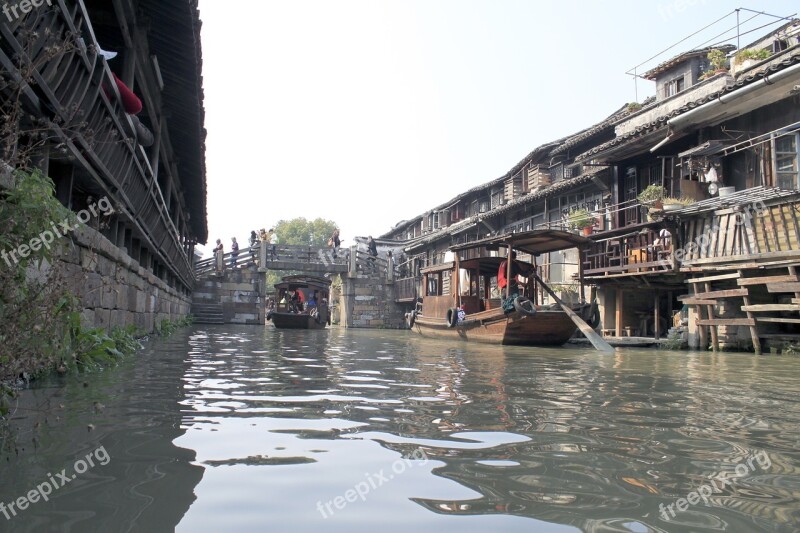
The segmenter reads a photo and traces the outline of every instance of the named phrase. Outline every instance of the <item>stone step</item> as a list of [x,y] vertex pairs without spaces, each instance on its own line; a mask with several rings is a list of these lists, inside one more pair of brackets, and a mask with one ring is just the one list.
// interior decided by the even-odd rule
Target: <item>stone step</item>
[[199,317],[195,316],[193,320],[193,324],[225,324],[224,319],[220,318],[219,319],[213,318],[209,318]]

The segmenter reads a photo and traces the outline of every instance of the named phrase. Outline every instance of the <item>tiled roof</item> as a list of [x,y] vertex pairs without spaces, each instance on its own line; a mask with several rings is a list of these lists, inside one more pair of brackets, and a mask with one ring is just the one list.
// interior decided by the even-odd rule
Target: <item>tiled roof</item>
[[[566,151],[570,148],[613,126],[620,121],[633,114],[628,108],[630,104],[625,104],[618,110],[613,113],[607,118],[601,122],[574,135],[569,137],[556,148],[550,152],[551,157]],[[655,101],[655,96],[645,100],[641,106],[646,106]]]
[[787,55],[782,61],[770,65],[764,69],[755,69],[753,73],[741,77],[721,90],[708,94],[702,98],[693,101],[679,108],[673,110],[647,123],[643,124],[626,134],[619,136],[612,140],[597,146],[575,157],[576,162],[589,160],[594,156],[611,148],[620,145],[645,133],[660,129],[666,126],[668,120],[714,100],[728,93],[732,92],[761,79],[773,73],[800,62],[800,49],[795,49],[792,53]]
[[609,168],[605,166],[601,167],[594,167],[586,173],[574,178],[562,180],[551,186],[519,197],[506,204],[478,215],[473,216],[409,242],[409,247],[415,247],[436,241],[445,236],[457,233],[461,230],[477,223],[484,219],[488,219],[532,202],[578,186],[589,182]]
[[680,54],[662,63],[641,75],[641,77],[651,80],[655,80],[658,75],[672,68],[690,58],[700,56],[705,56],[713,50],[721,50],[727,54],[728,53],[736,49],[736,47],[732,45],[724,45],[722,46],[713,46],[689,51]]

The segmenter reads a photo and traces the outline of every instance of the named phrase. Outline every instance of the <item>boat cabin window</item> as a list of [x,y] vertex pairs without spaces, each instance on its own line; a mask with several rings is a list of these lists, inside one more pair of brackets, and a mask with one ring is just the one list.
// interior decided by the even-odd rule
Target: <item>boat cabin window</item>
[[440,288],[441,290],[440,275],[431,275],[429,274],[427,278],[427,296],[434,296],[441,295]]

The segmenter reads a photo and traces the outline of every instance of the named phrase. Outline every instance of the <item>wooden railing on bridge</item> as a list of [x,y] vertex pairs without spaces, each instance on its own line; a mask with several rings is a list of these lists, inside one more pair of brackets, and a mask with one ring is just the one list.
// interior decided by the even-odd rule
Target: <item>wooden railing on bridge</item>
[[[97,45],[83,2],[72,2],[64,0],[36,9],[36,16],[22,17],[0,24],[0,67],[12,77],[20,77],[31,84],[23,87],[21,94],[25,108],[45,118],[48,127],[64,145],[72,157],[80,161],[96,183],[106,191],[115,208],[127,214],[152,252],[183,282],[191,286],[193,277],[190,259],[160,191],[149,159],[143,148],[136,141],[135,128],[123,108],[112,74],[96,51]],[[103,85],[114,92],[117,98],[108,99],[102,89]],[[17,70],[20,63],[30,70],[30,78]],[[64,46],[63,53],[53,54],[53,46]]]
[[234,255],[230,251],[222,254],[221,263],[217,256],[199,261],[195,263],[195,274],[197,278],[219,272],[221,267],[227,268],[238,267],[255,264],[260,268],[275,270],[302,270],[312,267],[316,271],[322,271],[334,273],[351,273],[355,275],[359,273],[376,274],[386,278],[387,282],[394,282],[399,276],[401,268],[388,258],[372,256],[366,252],[351,248],[340,249],[337,257],[333,257],[332,249],[307,246],[285,245],[276,245],[274,257],[272,253],[272,244],[260,243],[252,247],[243,247]]

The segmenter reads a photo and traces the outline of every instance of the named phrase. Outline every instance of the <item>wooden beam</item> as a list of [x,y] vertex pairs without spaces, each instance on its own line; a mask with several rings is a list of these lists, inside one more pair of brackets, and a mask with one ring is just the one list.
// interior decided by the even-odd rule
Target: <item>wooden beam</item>
[[686,297],[681,300],[684,304],[689,305],[717,305],[717,301],[710,299],[703,299],[695,297]]
[[800,324],[800,318],[797,319],[791,318],[763,317],[758,317],[756,320],[759,322],[777,323],[781,323]]
[[698,298],[713,299],[723,298],[738,297],[747,296],[748,294],[747,289],[730,289],[728,290],[721,290],[698,293],[694,296]]
[[794,283],[791,282],[787,283],[773,283],[768,285],[767,288],[768,292],[773,293],[794,293],[800,291],[800,282]]
[[774,259],[789,257],[798,257],[800,254],[800,250],[786,250],[784,251],[777,251],[762,253],[756,253],[747,255],[743,255],[723,257],[708,257],[700,259],[691,259],[684,262],[688,265],[711,265],[726,262],[735,262]]
[[623,308],[624,292],[622,288],[617,288],[616,293],[616,310],[615,314],[616,330],[616,338],[622,337],[622,320]]
[[793,282],[800,282],[797,275],[782,275],[780,276],[772,276],[748,278],[741,278],[736,281],[739,286],[744,286],[765,284]]
[[[738,318],[739,319],[725,319],[715,318],[713,319],[702,319],[698,320],[698,325],[705,326],[754,326],[756,321],[755,319]],[[759,321],[763,321],[763,319],[758,319]]]
[[726,274],[710,276],[698,278],[688,279],[684,282],[693,284],[696,283],[703,283],[713,281],[732,279],[736,279],[741,276],[737,273],[731,274]]
[[755,305],[746,305],[742,306],[742,310],[746,311],[757,312],[784,311],[800,311],[800,305],[796,304],[759,304]]

